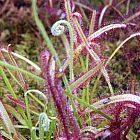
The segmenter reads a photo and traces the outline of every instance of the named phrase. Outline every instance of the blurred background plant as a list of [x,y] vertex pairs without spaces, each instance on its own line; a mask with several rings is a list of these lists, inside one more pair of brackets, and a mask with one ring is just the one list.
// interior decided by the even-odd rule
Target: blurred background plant
[[[0,89],[0,139],[20,140],[31,139],[35,140],[52,139],[104,139],[120,140],[123,139],[140,139],[140,133],[139,131],[140,127],[139,113],[140,101],[139,84],[140,78],[139,74],[140,70],[139,59],[140,52],[139,48],[140,16],[140,4],[138,0],[133,1],[129,0],[97,0],[93,1],[87,0],[76,0],[72,1],[66,0],[31,0],[0,0],[0,76],[1,74]],[[64,32],[59,36],[54,36],[56,31],[59,32],[64,28]],[[58,25],[53,32],[54,22],[61,21]],[[122,41],[129,39],[125,44]],[[114,54],[116,48],[119,49]]]

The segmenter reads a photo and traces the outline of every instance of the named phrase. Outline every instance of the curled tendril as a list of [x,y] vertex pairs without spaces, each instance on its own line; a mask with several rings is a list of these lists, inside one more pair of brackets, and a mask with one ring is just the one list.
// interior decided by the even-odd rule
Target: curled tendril
[[58,36],[64,33],[65,29],[65,25],[64,27],[65,24],[67,26],[69,30],[70,40],[70,54],[69,58],[70,58],[69,64],[70,74],[70,80],[71,82],[74,78],[73,69],[73,53],[74,39],[74,32],[73,28],[69,22],[65,20],[60,20],[55,23],[53,25],[51,29],[51,31],[52,35],[57,36]]
[[69,30],[71,40],[73,37],[73,33],[74,35],[73,30],[73,29],[71,25],[68,21],[64,20],[60,20],[55,23],[53,25],[51,29],[51,31],[52,35],[57,36],[58,36],[64,33],[65,29],[65,25],[64,27],[65,24],[67,26]]
[[43,114],[42,112],[39,116],[39,124],[40,130],[42,127],[45,132],[49,130],[50,124],[50,120],[47,115],[47,114],[43,112]]
[[59,25],[56,23],[52,26],[51,31],[52,35],[57,36],[58,36],[64,33],[65,29],[65,27],[64,26],[59,24]]

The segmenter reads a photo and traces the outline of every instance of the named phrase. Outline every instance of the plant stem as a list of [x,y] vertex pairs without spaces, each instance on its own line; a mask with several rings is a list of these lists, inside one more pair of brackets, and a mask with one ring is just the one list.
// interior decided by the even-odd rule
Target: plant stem
[[38,11],[37,6],[37,0],[32,0],[32,8],[33,14],[36,24],[42,35],[48,48],[58,62],[58,63],[60,67],[60,61],[58,57],[58,55],[55,50],[51,41],[48,36],[48,35],[45,30],[45,28],[38,16],[38,12],[36,11]]

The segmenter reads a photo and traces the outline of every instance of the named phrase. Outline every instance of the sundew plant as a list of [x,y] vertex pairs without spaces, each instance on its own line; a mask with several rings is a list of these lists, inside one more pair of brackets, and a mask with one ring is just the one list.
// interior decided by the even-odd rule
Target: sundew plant
[[23,0],[22,2],[13,0],[0,1],[0,17],[1,15],[0,24],[0,86],[1,90],[0,99],[0,140],[92,140],[140,140],[140,90],[139,86],[140,78],[140,50],[138,49],[140,42],[140,2],[131,2],[131,0],[110,0],[100,1],[58,0],[46,0],[42,1],[32,0]]

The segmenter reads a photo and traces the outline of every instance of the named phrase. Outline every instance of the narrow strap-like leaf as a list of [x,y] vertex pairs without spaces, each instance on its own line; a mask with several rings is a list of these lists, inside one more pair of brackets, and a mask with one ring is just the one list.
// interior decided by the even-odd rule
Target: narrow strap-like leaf
[[13,134],[11,133],[15,134],[16,132],[16,131],[8,115],[8,114],[1,101],[0,102],[0,114],[2,121],[6,127],[7,130],[9,134]]

